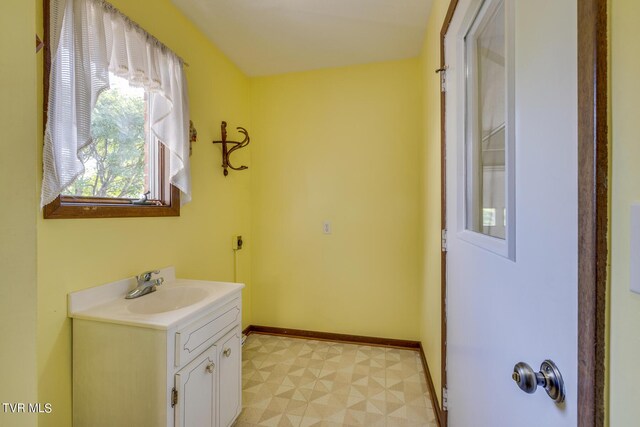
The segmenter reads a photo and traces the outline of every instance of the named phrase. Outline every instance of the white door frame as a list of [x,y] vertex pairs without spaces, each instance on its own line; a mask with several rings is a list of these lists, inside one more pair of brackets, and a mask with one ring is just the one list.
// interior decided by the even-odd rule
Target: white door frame
[[[605,375],[605,311],[606,307],[608,200],[607,178],[608,174],[607,95],[607,0],[578,0],[578,165],[578,315],[578,427],[602,427],[605,423],[604,391]],[[446,361],[447,357],[446,278],[446,250],[441,254],[441,375],[443,388],[447,387]],[[441,92],[441,228],[446,231],[446,168],[445,93]],[[436,72],[443,72],[446,68],[444,46],[445,37],[459,1],[451,0],[440,34],[440,67]],[[447,426],[447,413],[441,404],[436,410],[439,426]]]

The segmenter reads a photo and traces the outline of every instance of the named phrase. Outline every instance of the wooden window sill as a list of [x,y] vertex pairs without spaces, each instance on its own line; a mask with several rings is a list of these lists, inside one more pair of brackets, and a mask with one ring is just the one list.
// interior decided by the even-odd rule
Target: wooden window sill
[[116,218],[139,217],[159,217],[180,216],[180,192],[177,188],[172,186],[170,201],[168,204],[160,205],[135,205],[123,199],[106,199],[86,198],[76,199],[76,201],[70,202],[60,197],[44,207],[43,214],[45,219],[71,219],[94,218]]

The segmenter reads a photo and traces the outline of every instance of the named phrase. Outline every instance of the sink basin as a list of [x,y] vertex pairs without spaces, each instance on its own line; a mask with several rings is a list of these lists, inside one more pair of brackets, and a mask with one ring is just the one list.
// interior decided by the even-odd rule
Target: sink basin
[[98,321],[163,330],[167,330],[179,324],[183,325],[196,318],[236,298],[241,298],[240,291],[245,285],[237,283],[176,278],[174,267],[169,267],[161,270],[157,277],[162,277],[166,280],[155,292],[133,299],[125,299],[126,294],[137,285],[136,278],[132,277],[106,284],[70,293],[68,299],[68,313],[71,318],[81,320]]
[[131,302],[128,306],[129,311],[136,314],[155,314],[167,312],[180,309],[197,303],[205,299],[210,293],[200,288],[183,286],[165,289],[160,289],[150,294],[138,298]]

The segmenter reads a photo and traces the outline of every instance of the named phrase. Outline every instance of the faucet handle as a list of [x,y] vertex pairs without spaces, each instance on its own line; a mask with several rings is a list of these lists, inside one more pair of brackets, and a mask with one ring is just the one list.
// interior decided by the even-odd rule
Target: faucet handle
[[150,281],[152,273],[153,274],[158,274],[161,272],[158,270],[154,270],[150,271],[147,271],[143,273],[142,273],[138,276],[136,276],[136,278],[139,282],[141,281],[146,282]]

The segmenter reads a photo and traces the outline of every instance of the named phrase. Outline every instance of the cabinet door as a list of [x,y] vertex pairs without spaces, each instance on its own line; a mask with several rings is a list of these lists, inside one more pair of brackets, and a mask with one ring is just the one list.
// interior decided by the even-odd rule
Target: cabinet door
[[242,409],[241,398],[242,393],[241,386],[241,332],[239,328],[236,328],[215,344],[220,350],[219,356],[220,400],[219,415],[220,413],[220,427],[229,427],[233,422]]
[[175,427],[217,427],[216,420],[216,388],[218,367],[216,366],[217,354],[216,345],[210,347],[175,375],[175,386],[178,393],[175,409]]

